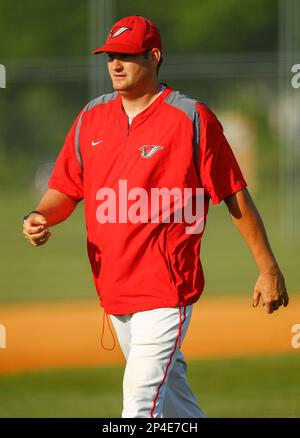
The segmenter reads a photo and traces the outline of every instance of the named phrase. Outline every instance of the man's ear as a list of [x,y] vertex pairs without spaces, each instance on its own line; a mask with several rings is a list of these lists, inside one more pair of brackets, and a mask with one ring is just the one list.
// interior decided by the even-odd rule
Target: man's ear
[[161,53],[159,49],[155,48],[151,50],[151,62],[156,64],[155,65],[157,66],[161,58]]

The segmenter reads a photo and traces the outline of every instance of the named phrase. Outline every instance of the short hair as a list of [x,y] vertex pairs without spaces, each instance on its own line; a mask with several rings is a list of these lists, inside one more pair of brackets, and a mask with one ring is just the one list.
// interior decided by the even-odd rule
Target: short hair
[[[160,68],[163,61],[163,58],[162,55],[157,66],[156,74],[158,75],[159,73]],[[144,52],[143,53],[144,58],[147,59],[148,55],[148,53],[152,50],[150,49],[149,49]]]
[[158,76],[159,72],[161,65],[163,61],[163,58],[162,55],[157,66],[157,71],[156,72]]

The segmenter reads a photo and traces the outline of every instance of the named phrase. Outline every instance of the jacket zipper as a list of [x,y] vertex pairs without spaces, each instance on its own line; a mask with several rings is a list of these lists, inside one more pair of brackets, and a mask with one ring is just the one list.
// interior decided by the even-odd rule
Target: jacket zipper
[[129,122],[129,118],[128,121],[126,134],[127,138],[129,136],[131,124],[130,126]]
[[[129,119],[128,118],[127,128],[125,134],[124,144],[124,148],[127,148],[128,139],[130,132],[130,127],[131,127],[129,123]],[[124,162],[124,153],[122,150],[120,160],[120,164],[121,166]]]

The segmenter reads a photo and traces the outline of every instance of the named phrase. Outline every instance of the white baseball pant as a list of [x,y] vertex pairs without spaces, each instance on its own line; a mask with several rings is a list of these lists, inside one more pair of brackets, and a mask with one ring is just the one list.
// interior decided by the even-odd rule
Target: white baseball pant
[[109,315],[114,326],[121,348],[127,361],[123,381],[123,405],[122,418],[201,418],[205,417],[196,400],[189,386],[186,375],[187,365],[181,350],[180,346],[184,339],[189,325],[192,312],[192,305],[180,307],[161,308],[124,315]]

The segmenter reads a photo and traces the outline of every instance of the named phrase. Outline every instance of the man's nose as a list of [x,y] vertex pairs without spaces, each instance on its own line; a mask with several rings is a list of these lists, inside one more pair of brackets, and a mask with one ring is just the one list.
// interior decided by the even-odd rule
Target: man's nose
[[121,71],[123,68],[122,62],[118,58],[114,58],[112,62],[112,67],[114,71]]

